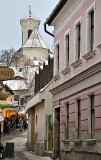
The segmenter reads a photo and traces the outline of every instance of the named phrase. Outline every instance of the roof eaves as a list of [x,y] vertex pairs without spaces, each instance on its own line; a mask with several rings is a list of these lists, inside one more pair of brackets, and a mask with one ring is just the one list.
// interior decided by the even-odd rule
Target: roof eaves
[[60,0],[59,2],[54,9],[48,18],[47,18],[46,22],[49,26],[51,23],[55,18],[60,11],[64,6],[68,0]]

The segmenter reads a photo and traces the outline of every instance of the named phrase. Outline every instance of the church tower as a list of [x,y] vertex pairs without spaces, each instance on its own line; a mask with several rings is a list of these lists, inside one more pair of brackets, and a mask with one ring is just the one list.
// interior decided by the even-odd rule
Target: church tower
[[20,24],[22,28],[22,46],[26,43],[32,32],[36,27],[37,31],[39,29],[40,21],[41,20],[39,20],[35,17],[31,15],[31,6],[29,6],[29,15],[26,17],[20,20]]

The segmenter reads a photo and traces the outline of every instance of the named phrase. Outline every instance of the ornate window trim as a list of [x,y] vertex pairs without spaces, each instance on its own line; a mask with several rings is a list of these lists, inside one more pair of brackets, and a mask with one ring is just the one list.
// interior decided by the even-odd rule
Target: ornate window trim
[[82,65],[82,60],[80,59],[76,61],[72,64],[70,65],[75,69],[77,67]]
[[70,66],[68,66],[68,67],[64,69],[61,73],[64,75],[68,74],[70,71]]
[[94,50],[90,52],[83,56],[83,57],[86,61],[87,63],[89,59],[94,58],[95,58],[95,50]]

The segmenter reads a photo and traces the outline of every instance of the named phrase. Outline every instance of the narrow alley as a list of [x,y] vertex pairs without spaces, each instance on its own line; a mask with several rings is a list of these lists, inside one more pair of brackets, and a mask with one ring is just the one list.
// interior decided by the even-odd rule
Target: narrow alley
[[34,155],[34,153],[30,151],[27,151],[26,147],[27,139],[27,130],[22,130],[24,131],[20,132],[19,128],[14,130],[9,134],[2,134],[1,139],[1,141],[4,147],[6,144],[6,142],[14,142],[14,158],[6,158],[3,160],[51,160],[51,158],[49,157],[42,157]]

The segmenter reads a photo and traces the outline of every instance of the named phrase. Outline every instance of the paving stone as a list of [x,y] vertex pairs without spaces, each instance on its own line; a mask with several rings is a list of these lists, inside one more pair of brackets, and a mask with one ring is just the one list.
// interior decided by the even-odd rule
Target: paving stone
[[1,141],[4,146],[6,145],[6,142],[14,142],[14,158],[6,158],[3,160],[51,160],[51,158],[49,157],[41,157],[36,155],[35,156],[33,152],[29,151],[26,150],[27,136],[27,130],[23,130],[21,133],[19,128],[17,129],[16,129],[12,131],[8,134],[2,134],[1,137]]

